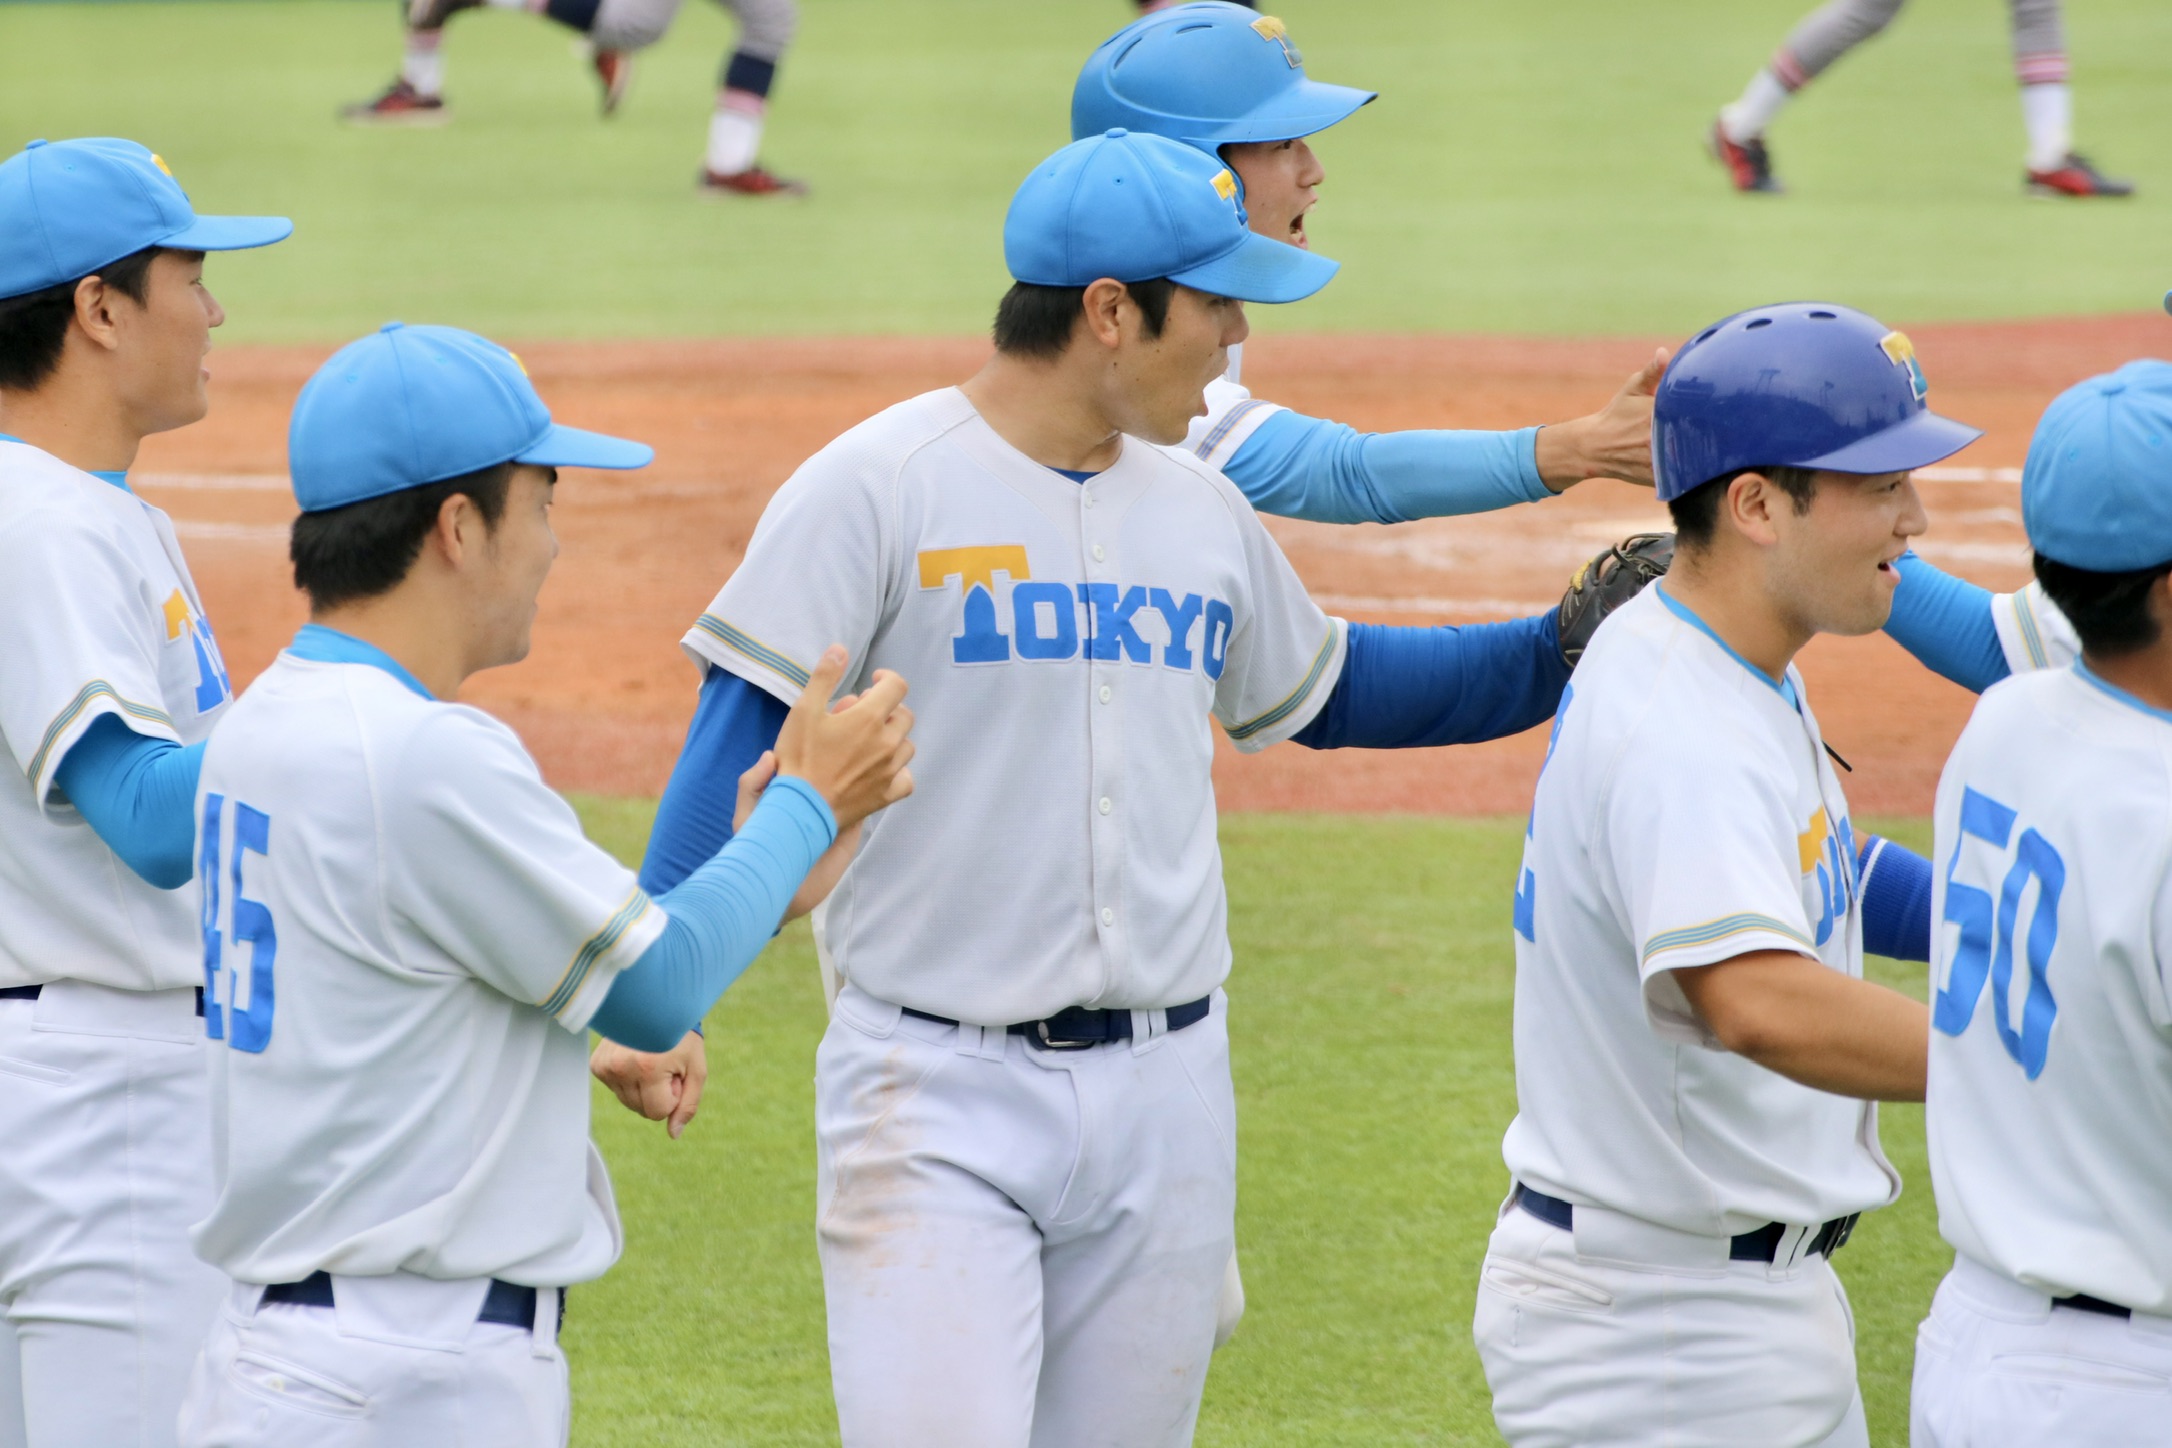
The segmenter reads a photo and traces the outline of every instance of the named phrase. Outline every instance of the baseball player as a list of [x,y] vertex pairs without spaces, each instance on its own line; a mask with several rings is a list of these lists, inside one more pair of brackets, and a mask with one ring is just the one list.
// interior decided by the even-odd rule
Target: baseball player
[[224,313],[203,283],[204,253],[272,244],[292,231],[285,218],[198,216],[161,158],[125,139],[35,142],[0,165],[0,608],[12,622],[0,658],[0,733],[16,769],[0,780],[0,1174],[0,1448],[169,1444],[186,1374],[211,1319],[222,1280],[190,1253],[185,1231],[209,1201],[196,923],[178,887],[190,877],[192,792],[205,737],[229,701],[227,674],[170,521],[130,491],[126,475],[145,436],[195,423],[208,409],[204,355]]
[[1928,1020],[1921,1004],[1862,979],[1864,897],[1850,813],[1791,659],[1816,633],[1865,634],[1883,623],[1895,585],[1894,562],[1926,522],[1907,472],[1947,456],[1980,434],[1927,410],[1923,373],[1905,336],[1845,307],[1795,303],[1732,315],[1683,344],[1655,398],[1656,489],[1675,517],[1678,550],[1672,571],[1598,630],[1565,697],[1536,794],[1515,902],[1517,1116],[1503,1144],[1513,1181],[1484,1264],[1474,1328],[1501,1432],[1512,1445],[1867,1445],[1847,1304],[1827,1261],[1862,1212],[1891,1202],[1901,1182],[1878,1148],[1874,1101],[1922,1099]]
[[[603,115],[614,115],[630,82],[634,54],[661,39],[678,12],[682,0],[403,0],[407,37],[400,71],[385,91],[371,100],[342,108],[344,119],[363,124],[442,124],[450,115],[442,96],[444,65],[441,49],[444,24],[453,13],[486,5],[541,14],[583,34],[600,88]],[[706,194],[748,196],[799,196],[809,190],[804,182],[776,175],[758,162],[768,100],[781,61],[799,26],[797,0],[719,0],[735,17],[740,34],[721,71],[699,185]]]
[[[1797,92],[1853,48],[1881,32],[1901,10],[1905,0],[1828,0],[1801,21],[1768,63],[1753,76],[1739,99],[1722,108],[1708,136],[1708,146],[1739,192],[1776,193],[1784,189],[1773,172],[1765,131]],[[2013,54],[2027,139],[2024,186],[2029,195],[2054,198],[2121,197],[2133,194],[2132,183],[2104,176],[2071,146],[2071,99],[2061,0],[2008,0]]]
[[404,1448],[559,1448],[568,1433],[567,1372],[555,1341],[564,1288],[606,1271],[621,1247],[608,1176],[588,1139],[587,1030],[654,1051],[677,1041],[764,945],[838,830],[911,789],[903,681],[879,670],[849,707],[827,711],[846,656],[820,649],[775,749],[738,783],[741,830],[670,894],[654,900],[582,832],[509,729],[450,700],[470,674],[524,657],[538,592],[557,550],[547,517],[557,467],[643,467],[648,447],[555,424],[512,354],[466,331],[393,324],[335,354],[301,391],[290,428],[290,466],[300,508],[289,550],[312,620],[232,710],[207,748],[198,789],[198,879],[216,1202],[192,1234],[198,1252],[235,1281],[182,1406],[180,1441],[189,1448],[261,1448],[319,1441]]
[[2172,993],[2167,993],[2172,891],[2172,585],[2172,514],[2163,489],[2165,437],[2172,432],[2172,364],[2141,360],[2068,390],[2044,414],[2024,467],[2023,510],[2040,582],[2081,636],[2082,657],[2070,667],[2039,670],[1985,694],[1956,745],[1940,781],[1935,818],[1939,882],[1927,1121],[1941,1232],[1957,1255],[1918,1337],[1910,1439],[1921,1448],[2067,1443],[2119,1448],[2164,1442],[2164,1386],[2172,1380],[2172,1180],[2163,1147],[2172,1122]]
[[1175,444],[1246,330],[1241,300],[1294,301],[1325,283],[1335,264],[1244,229],[1232,174],[1196,149],[1119,130],[1066,147],[1021,185],[1004,230],[1013,287],[998,310],[995,358],[969,382],[903,403],[852,430],[803,466],[769,504],[741,566],[685,640],[706,675],[694,725],[661,807],[642,878],[663,882],[725,828],[711,802],[716,782],[763,747],[782,701],[802,688],[818,633],[916,678],[925,794],[872,822],[821,921],[843,987],[817,1059],[818,1207],[833,1376],[846,1445],[1182,1444],[1191,1437],[1233,1238],[1234,1159],[1223,980],[1229,960],[1214,830],[1209,712],[1245,751],[1291,737],[1316,746],[1437,743],[1520,730],[1551,712],[1567,664],[1543,682],[1497,662],[1530,653],[1523,622],[1456,630],[1348,626],[1319,612],[1234,486]]

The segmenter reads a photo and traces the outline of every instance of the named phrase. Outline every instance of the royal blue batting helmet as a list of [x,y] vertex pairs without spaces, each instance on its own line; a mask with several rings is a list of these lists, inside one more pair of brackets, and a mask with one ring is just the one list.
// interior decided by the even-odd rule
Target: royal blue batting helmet
[[1375,93],[1310,80],[1282,21],[1223,0],[1164,9],[1135,21],[1104,42],[1084,66],[1075,85],[1071,116],[1074,141],[1118,128],[1162,136],[1212,152],[1225,143],[1286,140],[1307,136],[1338,123],[1375,98]]
[[1657,497],[1665,502],[1713,479],[1746,468],[1784,466],[1867,474],[1912,470],[1941,460],[1983,435],[1980,430],[1938,415],[1926,407],[1927,382],[1908,337],[1863,313],[1834,303],[1789,303],[1741,311],[1702,331],[1676,352],[1656,392],[1653,421],[1653,455]]

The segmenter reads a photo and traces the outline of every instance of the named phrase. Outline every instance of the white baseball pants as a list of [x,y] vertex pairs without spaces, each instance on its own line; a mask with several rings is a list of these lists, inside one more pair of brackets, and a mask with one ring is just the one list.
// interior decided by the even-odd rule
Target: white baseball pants
[[[1586,1232],[1587,1209],[1579,1208],[1576,1234],[1538,1220],[1520,1208],[1505,1208],[1491,1238],[1477,1298],[1473,1333],[1494,1398],[1495,1423],[1515,1448],[1868,1448],[1867,1428],[1856,1383],[1852,1315],[1841,1283],[1822,1256],[1807,1257],[1789,1268],[1726,1260],[1723,1239],[1704,1266],[1689,1266],[1658,1239],[1683,1236],[1650,1228],[1658,1266],[1631,1265],[1629,1253],[1595,1256],[1603,1227]],[[1634,1229],[1614,1234],[1634,1243]],[[1607,1212],[1614,1225],[1631,1221]]]
[[541,1289],[534,1329],[476,1322],[488,1280],[447,1282],[398,1273],[390,1277],[334,1278],[335,1308],[259,1302],[263,1288],[235,1284],[196,1368],[181,1414],[181,1448],[563,1448],[569,1439],[570,1399],[566,1360],[556,1344],[558,1293]]
[[186,1232],[211,1206],[205,1041],[193,991],[129,992],[65,980],[47,986],[38,1000],[0,1000],[0,1380],[0,1448],[172,1448],[184,1385],[216,1310],[226,1279],[194,1256]]
[[2172,1438],[2172,1318],[2136,1316],[2130,1320],[2068,1308],[2052,1309],[2049,1297],[1958,1255],[1918,1333],[1911,1406],[1911,1441],[1915,1448],[2003,1448],[2007,1445],[2086,1445],[2090,1448],[2156,1448]]
[[1141,1037],[1075,1051],[1046,1051],[996,1029],[953,1027],[911,1017],[846,985],[817,1056],[818,1242],[824,1274],[833,1380],[845,1448],[1182,1448],[1192,1439],[1234,1238],[1235,1152],[1224,996],[1217,994],[1208,1018],[1174,1034],[1162,1032],[1160,1012],[1140,1013]]

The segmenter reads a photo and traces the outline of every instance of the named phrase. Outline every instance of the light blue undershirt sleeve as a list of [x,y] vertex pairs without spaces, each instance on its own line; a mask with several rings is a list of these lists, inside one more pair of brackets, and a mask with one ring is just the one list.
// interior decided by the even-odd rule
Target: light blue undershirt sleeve
[[835,817],[817,790],[796,777],[778,777],[768,785],[744,827],[704,865],[654,901],[668,916],[664,933],[616,979],[589,1024],[600,1034],[637,1051],[662,1052],[677,1046],[769,942],[809,870],[837,836]]
[[193,877],[194,799],[205,745],[184,746],[172,740],[134,733],[118,716],[106,714],[93,721],[63,757],[54,777],[59,787],[98,836],[134,872],[158,889],[179,889]]
[[1485,512],[1554,496],[1539,477],[1535,459],[1536,427],[1514,431],[1418,430],[1368,435],[1341,424],[1283,410],[1266,419],[1239,447],[1221,471],[1264,513],[1329,523],[1398,523],[1420,518]]
[[1946,573],[1909,551],[1898,560],[1899,581],[1885,631],[1924,665],[1944,677],[1979,694],[2011,673],[1993,618],[1990,591]]

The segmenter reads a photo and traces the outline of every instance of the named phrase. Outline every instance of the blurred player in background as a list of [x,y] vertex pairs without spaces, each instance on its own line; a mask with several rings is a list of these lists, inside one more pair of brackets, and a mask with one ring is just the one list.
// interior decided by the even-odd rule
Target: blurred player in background
[[208,733],[231,703],[229,679],[169,519],[130,491],[127,475],[144,437],[198,422],[208,409],[204,355],[225,313],[203,283],[204,253],[277,243],[293,230],[284,218],[198,216],[160,157],[131,141],[36,141],[0,168],[0,560],[0,739],[12,764],[0,780],[0,1448],[169,1448],[187,1373],[215,1313],[223,1278],[191,1253],[186,1231],[210,1204],[199,931],[190,900],[194,791]]
[[[1784,190],[1773,172],[1765,131],[1795,94],[1849,51],[1882,31],[1900,11],[1906,0],[1830,0],[1802,20],[1735,102],[1723,107],[1708,137],[1711,150],[1726,168],[1737,191],[1770,193]],[[2071,96],[2060,0],[2009,0],[2013,54],[2027,139],[2024,185],[2030,194],[2047,197],[2118,197],[2132,194],[2132,183],[2106,177],[2071,146]]]
[[[630,82],[634,53],[661,40],[678,12],[682,0],[410,0],[406,5],[407,43],[399,75],[380,96],[343,109],[346,120],[371,124],[441,124],[450,117],[443,96],[442,28],[453,13],[483,5],[528,11],[551,18],[585,36],[606,117],[616,112]],[[721,72],[699,187],[713,194],[756,196],[802,195],[808,190],[804,182],[780,177],[758,164],[768,101],[780,62],[798,29],[797,0],[718,0],[736,16],[740,35]]]
[[1937,949],[1926,1121],[1941,1232],[1957,1254],[1917,1339],[1911,1441],[1918,1448],[2012,1448],[2043,1443],[2138,1448],[2167,1441],[2162,1391],[2172,1372],[2172,986],[2172,511],[2163,482],[2172,417],[2172,364],[2141,360],[2071,388],[2046,410],[2023,469],[2022,508],[2040,581],[2078,631],[2083,655],[2071,668],[2040,670],[1989,693],[1977,707],[1944,769],[1935,814],[1941,920]]

